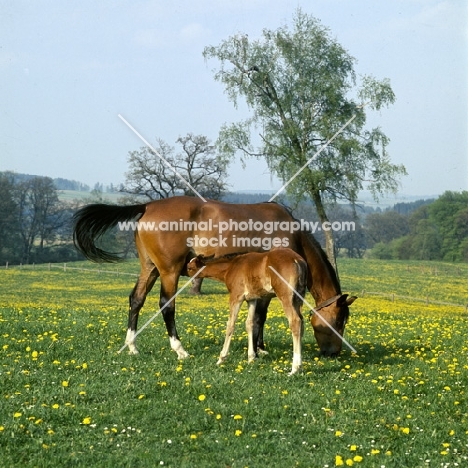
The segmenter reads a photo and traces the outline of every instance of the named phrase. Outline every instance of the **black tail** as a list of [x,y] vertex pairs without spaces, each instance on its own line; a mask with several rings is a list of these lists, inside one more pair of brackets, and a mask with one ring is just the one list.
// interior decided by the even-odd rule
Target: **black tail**
[[94,262],[116,262],[122,260],[117,254],[105,251],[96,246],[96,240],[119,222],[129,221],[144,213],[146,208],[146,204],[127,206],[123,206],[100,204],[92,204],[84,207],[77,211],[73,217],[74,221],[73,239],[76,247],[85,257]]

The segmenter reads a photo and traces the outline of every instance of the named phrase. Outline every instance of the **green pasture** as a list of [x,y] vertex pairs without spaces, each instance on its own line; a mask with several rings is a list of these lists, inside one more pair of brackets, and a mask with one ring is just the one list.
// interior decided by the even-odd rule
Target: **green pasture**
[[[228,359],[222,367],[215,366],[221,348],[227,316],[227,295],[222,285],[205,281],[201,297],[191,297],[185,290],[177,300],[177,321],[179,333],[190,358],[180,362],[169,345],[161,315],[138,336],[139,355],[117,354],[125,339],[128,296],[139,268],[137,262],[100,266],[83,262],[51,269],[47,266],[0,269],[0,467],[96,466],[101,467],[323,467],[346,466],[373,467],[439,467],[466,466],[468,462],[467,339],[468,265],[434,263],[340,260],[339,273],[344,291],[360,296],[352,306],[345,338],[357,349],[357,355],[345,348],[338,359],[320,359],[310,323],[305,324],[302,372],[289,378],[292,354],[292,342],[287,323],[277,300],[273,301],[266,327],[266,343],[269,354],[248,365],[243,309]],[[158,310],[158,282],[140,316],[140,327]]]

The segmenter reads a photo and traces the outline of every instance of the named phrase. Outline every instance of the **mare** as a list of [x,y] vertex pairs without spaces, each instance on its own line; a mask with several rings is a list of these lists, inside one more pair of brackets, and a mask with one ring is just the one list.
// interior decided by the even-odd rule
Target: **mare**
[[257,340],[253,333],[253,326],[257,300],[277,296],[281,303],[288,320],[293,339],[293,359],[291,375],[297,372],[302,365],[301,348],[301,341],[303,333],[302,300],[306,291],[307,277],[307,264],[301,256],[289,248],[277,248],[264,253],[252,252],[236,256],[228,255],[212,259],[206,259],[199,255],[191,260],[187,266],[188,275],[192,276],[198,272],[198,277],[215,279],[225,283],[230,295],[229,304],[229,316],[224,344],[217,365],[222,364],[227,357],[232,336],[239,311],[244,301],[248,302],[248,316],[246,320],[246,330],[248,334],[248,361],[252,362],[257,356]]
[[[280,246],[291,248],[305,259],[308,267],[307,286],[320,310],[320,316],[314,314],[311,319],[315,337],[322,355],[333,356],[340,353],[343,341],[328,327],[332,327],[342,336],[349,313],[349,306],[355,298],[342,294],[335,271],[318,243],[309,232],[298,229],[298,223],[285,207],[275,203],[233,204],[209,200],[205,202],[198,197],[177,196],[142,204],[126,206],[102,204],[90,204],[75,212],[73,235],[75,246],[89,260],[97,262],[115,262],[120,260],[120,255],[101,249],[98,244],[99,238],[110,229],[117,226],[122,230],[129,229],[129,222],[136,221],[135,240],[141,267],[139,277],[129,297],[128,329],[125,342],[133,355],[137,353],[135,338],[139,313],[148,294],[159,276],[161,282],[159,302],[172,348],[180,359],[189,356],[183,347],[176,329],[174,296],[177,292],[179,277],[187,274],[187,263],[198,255],[217,257],[231,253],[239,253],[240,245],[243,252],[268,250]],[[257,300],[254,328],[260,350],[264,349],[263,329],[270,297]]]

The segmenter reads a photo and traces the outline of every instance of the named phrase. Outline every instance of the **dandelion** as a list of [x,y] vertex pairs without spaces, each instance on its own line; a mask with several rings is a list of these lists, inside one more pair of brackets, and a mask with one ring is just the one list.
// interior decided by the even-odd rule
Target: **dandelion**
[[37,351],[33,351],[31,354],[31,356],[35,359],[37,359],[38,355],[38,352]]
[[15,417],[13,418],[18,418],[22,416],[22,413],[18,412],[15,412],[13,416]]
[[353,460],[351,459],[346,459],[346,462],[345,462],[347,466],[352,466],[353,464]]
[[410,428],[408,427],[405,427],[401,428],[401,431],[405,434],[409,434],[410,430]]
[[82,424],[87,425],[91,424],[91,418],[89,417],[85,417],[82,422]]
[[196,439],[197,437],[197,435],[195,434],[191,434],[190,437],[192,439]]
[[336,455],[335,460],[335,466],[340,466],[344,465],[344,462],[342,456],[338,455]]
[[69,382],[67,381],[62,381],[62,387],[67,387],[69,386]]
[[237,413],[234,417],[234,420],[238,420],[242,419],[242,416],[238,414]]
[[58,409],[59,408],[59,404],[56,403],[52,405],[53,410],[54,409]]
[[351,445],[350,447],[350,451],[355,451],[357,450],[357,446],[355,445]]
[[146,395],[142,394],[138,396],[138,400],[139,398],[140,400],[144,398],[145,396]]
[[240,436],[242,433],[242,431],[240,430],[236,430],[235,432],[235,436]]
[[335,436],[337,437],[341,437],[343,435],[342,431],[338,430],[335,432]]
[[217,414],[216,417],[217,420],[220,420],[222,418],[221,414]]
[[380,453],[380,450],[378,449],[372,449],[371,452],[372,455],[375,455]]
[[199,401],[204,401],[206,398],[207,397],[203,394],[200,394],[198,397]]
[[359,463],[360,462],[363,460],[363,457],[359,455],[355,455],[353,459],[354,461]]

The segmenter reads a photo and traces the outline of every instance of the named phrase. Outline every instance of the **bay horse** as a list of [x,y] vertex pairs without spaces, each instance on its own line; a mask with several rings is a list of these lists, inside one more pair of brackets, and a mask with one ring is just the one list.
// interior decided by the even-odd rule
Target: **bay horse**
[[238,314],[244,301],[248,302],[248,316],[246,320],[246,329],[248,336],[248,362],[252,362],[257,356],[257,337],[254,337],[253,326],[255,315],[256,302],[260,299],[278,297],[288,320],[293,339],[293,358],[291,375],[297,372],[302,365],[301,346],[301,341],[304,330],[302,312],[302,299],[305,295],[307,282],[307,264],[301,256],[289,248],[278,248],[263,253],[254,252],[238,255],[226,255],[221,257],[207,259],[200,255],[190,260],[187,266],[188,275],[193,277],[198,271],[198,277],[215,279],[224,283],[229,291],[229,313],[224,344],[217,365],[222,364],[228,355],[230,344]]
[[[198,255],[217,257],[231,253],[239,253],[239,246],[244,252],[269,250],[273,247],[289,247],[305,259],[308,267],[307,286],[321,312],[312,316],[311,322],[321,355],[334,356],[340,353],[343,340],[328,327],[332,327],[342,336],[349,314],[349,306],[355,298],[342,293],[335,271],[318,243],[309,232],[295,229],[299,223],[292,216],[287,209],[277,203],[233,204],[211,200],[205,202],[198,197],[176,196],[147,203],[125,206],[102,204],[90,204],[78,210],[74,216],[73,238],[76,248],[89,260],[97,262],[115,262],[121,260],[118,254],[105,251],[96,244],[103,234],[120,223],[136,222],[135,240],[141,267],[139,277],[130,295],[127,333],[125,342],[131,354],[138,353],[135,341],[139,312],[158,277],[161,281],[159,306],[163,308],[162,312],[172,349],[176,352],[179,359],[188,357],[178,335],[175,320],[175,296],[178,286],[179,277],[187,274],[187,263]],[[253,327],[259,349],[264,350],[263,327],[271,298],[258,299]]]

